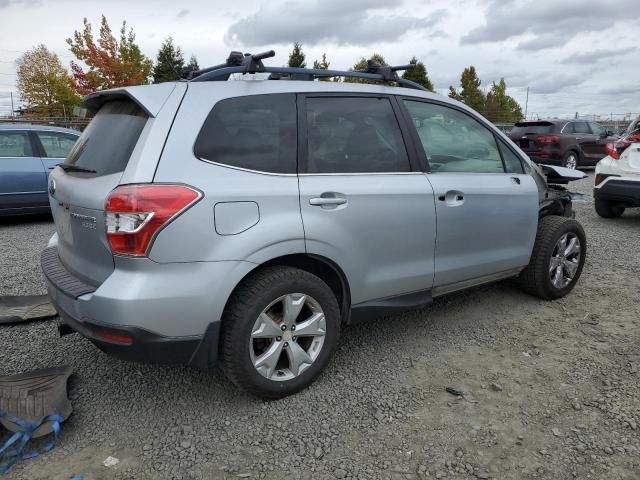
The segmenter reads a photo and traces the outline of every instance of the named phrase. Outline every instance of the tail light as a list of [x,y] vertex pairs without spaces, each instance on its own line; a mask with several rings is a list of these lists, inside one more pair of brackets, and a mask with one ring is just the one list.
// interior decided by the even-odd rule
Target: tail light
[[545,144],[559,143],[561,138],[557,135],[540,135],[535,138],[538,143]]
[[631,142],[624,140],[620,140],[612,142],[606,144],[606,153],[614,159],[619,159],[621,154],[631,145]]
[[140,184],[122,186],[113,190],[107,198],[105,207],[106,219],[106,234],[111,249],[114,254],[133,256],[146,256],[153,241],[157,234],[180,214],[198,201],[202,196],[201,192],[191,187],[180,185],[164,185]]
[[594,185],[597,186],[601,184],[606,178],[611,177],[617,177],[620,175],[608,174],[596,174],[595,177],[594,181]]

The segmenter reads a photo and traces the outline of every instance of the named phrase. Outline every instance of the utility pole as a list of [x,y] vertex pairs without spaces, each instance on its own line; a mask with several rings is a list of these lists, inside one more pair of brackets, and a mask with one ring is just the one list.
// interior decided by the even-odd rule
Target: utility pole
[[525,111],[524,117],[526,121],[527,118],[528,106],[529,91],[529,87],[527,87],[526,94]]
[[11,118],[14,119],[14,106],[13,97],[13,93],[11,90],[10,94],[11,100]]

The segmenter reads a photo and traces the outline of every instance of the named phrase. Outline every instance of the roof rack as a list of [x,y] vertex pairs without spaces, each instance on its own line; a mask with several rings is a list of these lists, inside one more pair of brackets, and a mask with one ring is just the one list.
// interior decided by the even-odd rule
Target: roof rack
[[193,82],[216,81],[227,81],[232,74],[243,74],[270,73],[268,80],[297,80],[312,81],[319,78],[337,77],[354,78],[377,82],[394,82],[401,86],[415,89],[426,90],[425,88],[414,82],[402,78],[397,75],[397,71],[415,68],[413,64],[398,66],[385,66],[369,59],[366,71],[348,71],[283,67],[266,67],[261,60],[275,56],[275,51],[272,50],[258,54],[254,54],[232,51],[225,63],[185,74],[186,80]]

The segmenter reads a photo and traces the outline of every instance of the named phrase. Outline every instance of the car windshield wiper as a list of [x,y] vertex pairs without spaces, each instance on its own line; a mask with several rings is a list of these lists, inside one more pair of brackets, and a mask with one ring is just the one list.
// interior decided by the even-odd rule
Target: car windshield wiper
[[79,172],[90,173],[97,173],[96,170],[89,169],[78,166],[72,164],[68,164],[62,163],[58,165],[64,170],[67,171]]

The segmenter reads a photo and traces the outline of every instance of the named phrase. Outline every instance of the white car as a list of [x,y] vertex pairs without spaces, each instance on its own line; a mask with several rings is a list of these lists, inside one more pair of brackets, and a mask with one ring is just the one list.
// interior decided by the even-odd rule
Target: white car
[[608,156],[604,158],[596,165],[594,187],[595,209],[599,216],[606,218],[616,218],[621,216],[627,208],[640,207],[640,121],[636,120],[619,140],[607,144],[606,148]]

